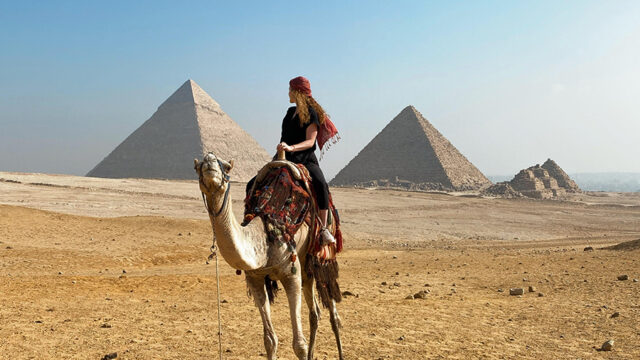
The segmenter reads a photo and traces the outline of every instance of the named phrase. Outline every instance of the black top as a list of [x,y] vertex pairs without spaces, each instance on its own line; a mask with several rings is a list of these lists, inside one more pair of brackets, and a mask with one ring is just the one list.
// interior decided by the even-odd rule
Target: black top
[[[312,107],[309,108],[310,121],[307,123],[301,126],[298,114],[294,115],[296,108],[294,105],[288,109],[282,123],[282,129],[280,142],[284,142],[289,145],[294,145],[306,140],[306,130],[311,124],[315,124],[319,127],[318,115]],[[310,148],[302,151],[286,152],[286,159],[292,162],[304,164],[311,163],[319,164],[315,154],[316,145],[314,141],[314,145]]]

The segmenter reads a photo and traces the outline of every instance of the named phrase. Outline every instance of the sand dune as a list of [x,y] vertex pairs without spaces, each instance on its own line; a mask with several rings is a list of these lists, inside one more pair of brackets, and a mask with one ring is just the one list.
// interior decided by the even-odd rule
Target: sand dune
[[[505,200],[426,193],[345,189],[332,190],[342,215],[347,249],[341,256],[341,286],[357,295],[346,298],[339,307],[344,324],[343,341],[348,359],[479,358],[496,359],[513,358],[549,359],[598,357],[636,360],[639,356],[640,285],[640,251],[630,245],[622,251],[599,250],[603,247],[640,238],[640,196],[625,194],[580,194],[568,201]],[[0,173],[0,255],[0,357],[13,359],[98,358],[116,351],[119,359],[215,358],[217,349],[214,268],[205,264],[212,234],[195,181],[120,180],[34,174]],[[223,345],[227,359],[264,359],[261,324],[252,300],[246,296],[245,280],[222,262],[222,291]],[[284,299],[278,299],[272,311],[280,343],[279,358],[293,359],[288,312]],[[322,318],[316,353],[318,359],[337,358],[327,315]],[[240,215],[243,184],[234,182],[232,192],[235,214]],[[615,339],[614,352],[595,351],[607,339]],[[511,287],[536,288],[520,297],[508,295]],[[405,300],[406,296],[427,289],[427,299]],[[630,275],[627,281],[616,280],[621,273]],[[595,251],[582,251],[585,246],[594,246]]]

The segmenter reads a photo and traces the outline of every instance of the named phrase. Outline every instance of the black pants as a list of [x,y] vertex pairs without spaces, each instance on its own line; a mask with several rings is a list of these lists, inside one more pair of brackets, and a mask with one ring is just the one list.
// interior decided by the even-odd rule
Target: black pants
[[[316,199],[318,206],[320,210],[327,210],[329,206],[329,188],[321,169],[317,163],[310,162],[304,164],[311,176],[312,182],[312,186],[316,195]],[[249,192],[255,180],[255,176],[247,183],[246,188],[246,193]]]

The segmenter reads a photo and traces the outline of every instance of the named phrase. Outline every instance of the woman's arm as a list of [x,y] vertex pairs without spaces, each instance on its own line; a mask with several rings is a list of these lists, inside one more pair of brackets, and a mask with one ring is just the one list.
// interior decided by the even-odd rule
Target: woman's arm
[[285,143],[281,143],[278,145],[278,149],[283,149],[288,152],[302,151],[311,148],[315,143],[317,135],[318,129],[318,125],[314,123],[307,127],[306,132],[306,140],[297,144],[289,145]]

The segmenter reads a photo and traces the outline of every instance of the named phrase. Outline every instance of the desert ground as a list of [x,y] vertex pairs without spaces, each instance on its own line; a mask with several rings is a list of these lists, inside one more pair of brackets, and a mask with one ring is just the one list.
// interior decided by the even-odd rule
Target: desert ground
[[[387,190],[333,188],[333,197],[341,213],[346,250],[339,255],[341,288],[354,294],[339,304],[346,359],[580,359],[585,358],[640,359],[640,285],[640,255],[640,233],[640,194],[590,193],[573,195],[562,201],[484,198],[471,194],[418,193]],[[119,359],[216,359],[218,350],[215,266],[206,264],[212,233],[196,181],[85,178],[73,176],[0,172],[0,359],[98,359],[115,352]],[[225,359],[265,359],[260,318],[241,277],[222,260],[221,273],[223,346]],[[294,359],[288,308],[283,293],[271,310],[279,341],[279,359]],[[318,359],[338,358],[327,312],[323,312],[315,354]],[[233,210],[239,218],[243,209],[243,183],[232,183]],[[615,341],[613,352],[597,350],[609,338]],[[425,299],[405,299],[420,290],[430,291]],[[525,288],[524,296],[510,296],[510,288]],[[303,308],[303,323],[308,334],[307,314]],[[617,250],[603,248],[624,242]],[[618,280],[618,275],[628,275],[629,280]]]

